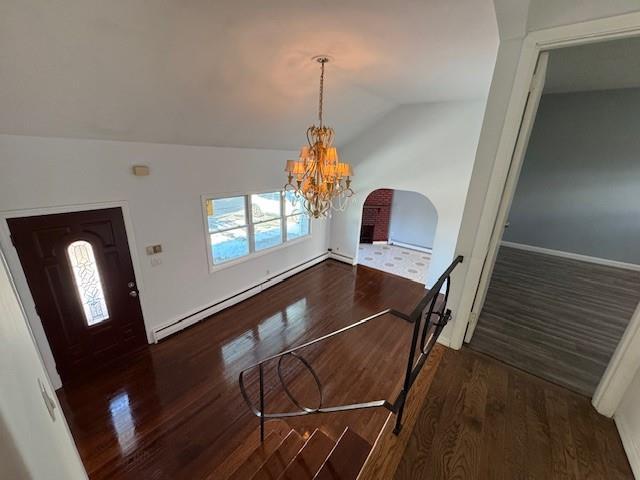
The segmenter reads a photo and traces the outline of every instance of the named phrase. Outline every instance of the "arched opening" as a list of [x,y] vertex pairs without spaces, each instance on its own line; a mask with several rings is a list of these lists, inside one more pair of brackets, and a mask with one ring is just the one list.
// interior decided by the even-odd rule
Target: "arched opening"
[[369,194],[363,205],[357,259],[358,264],[404,277],[422,284],[426,283],[427,275],[431,258],[438,218],[434,204],[425,196],[417,192],[384,188],[375,190]]

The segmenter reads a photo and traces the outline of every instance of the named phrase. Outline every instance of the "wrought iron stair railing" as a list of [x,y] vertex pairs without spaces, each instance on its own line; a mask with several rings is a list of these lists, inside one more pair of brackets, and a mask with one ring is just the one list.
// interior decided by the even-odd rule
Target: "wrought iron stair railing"
[[[451,281],[450,277],[456,266],[463,261],[463,256],[457,256],[409,315],[394,309],[386,309],[342,328],[298,346],[266,358],[242,370],[239,375],[239,385],[242,396],[254,415],[260,418],[260,438],[264,441],[264,423],[266,419],[283,418],[373,408],[384,408],[397,415],[394,433],[399,433],[402,427],[402,419],[407,396],[424,365],[440,334],[451,318],[451,311],[447,307]],[[386,315],[391,315],[413,324],[413,328],[402,389],[393,401],[384,399],[331,406],[323,406],[323,387],[319,377],[309,362],[298,352],[305,348],[339,335],[368,323]],[[293,395],[284,378],[282,370],[283,360],[288,357],[296,358],[310,372],[318,390],[318,404],[313,406],[305,406]],[[278,378],[287,397],[300,410],[289,412],[265,413],[264,370],[265,363],[276,360]],[[259,403],[257,407],[251,400],[245,384],[245,374],[258,367]],[[439,294],[444,286],[445,290],[444,295]]]

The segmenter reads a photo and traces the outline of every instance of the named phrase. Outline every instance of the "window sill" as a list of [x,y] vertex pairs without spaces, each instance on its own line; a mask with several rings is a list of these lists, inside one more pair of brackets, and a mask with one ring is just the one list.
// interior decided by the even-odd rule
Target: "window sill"
[[209,274],[213,274],[225,269],[238,265],[259,257],[281,250],[290,246],[306,242],[312,238],[312,233],[307,234],[307,235],[288,241],[282,243],[276,246],[259,251],[251,253],[245,256],[219,264],[213,265],[209,264]]

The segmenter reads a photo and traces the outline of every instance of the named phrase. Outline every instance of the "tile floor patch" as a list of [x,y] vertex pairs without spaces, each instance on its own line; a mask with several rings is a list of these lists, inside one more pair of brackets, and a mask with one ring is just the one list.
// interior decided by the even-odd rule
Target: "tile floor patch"
[[358,262],[363,265],[381,270],[407,278],[420,283],[424,284],[426,279],[426,275],[430,261],[430,256],[421,251],[416,251],[391,245],[377,244],[359,244],[359,258]]

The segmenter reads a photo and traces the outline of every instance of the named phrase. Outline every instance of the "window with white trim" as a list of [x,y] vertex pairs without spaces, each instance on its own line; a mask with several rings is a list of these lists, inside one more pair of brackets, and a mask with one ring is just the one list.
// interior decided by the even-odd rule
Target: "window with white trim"
[[282,245],[310,234],[309,218],[293,194],[275,191],[229,197],[213,197],[204,199],[204,210],[209,260],[212,267],[235,261]]
[[291,240],[302,237],[309,234],[310,226],[309,218],[302,205],[302,203],[293,192],[287,191],[284,196],[285,206],[285,220],[286,225],[285,232],[287,240]]
[[270,192],[250,195],[252,227],[252,237],[255,251],[261,251],[279,245],[284,241],[282,229],[282,196],[281,192]]

